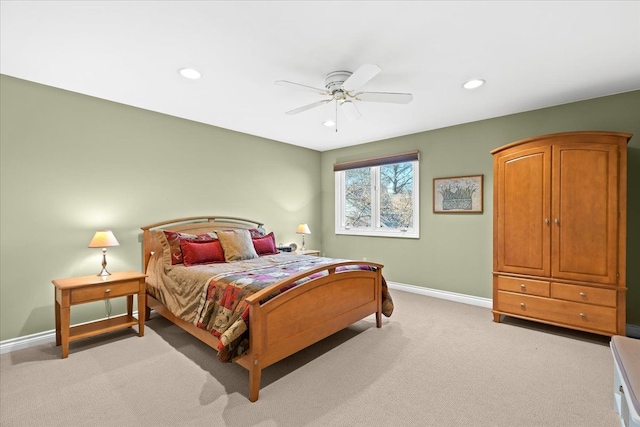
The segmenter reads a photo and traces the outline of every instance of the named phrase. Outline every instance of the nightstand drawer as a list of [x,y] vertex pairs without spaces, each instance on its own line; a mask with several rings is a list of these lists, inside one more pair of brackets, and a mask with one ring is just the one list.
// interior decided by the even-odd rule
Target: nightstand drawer
[[586,286],[552,283],[551,286],[551,297],[560,299],[607,306],[612,307],[617,307],[617,292],[613,289],[609,289],[597,288]]
[[549,287],[550,283],[545,281],[540,281],[510,277],[498,276],[498,289],[500,290],[542,296],[549,296],[550,294]]
[[140,280],[130,280],[128,281],[122,281],[115,283],[111,283],[99,284],[72,289],[70,293],[71,305],[75,304],[99,300],[127,295],[135,294],[139,292]]

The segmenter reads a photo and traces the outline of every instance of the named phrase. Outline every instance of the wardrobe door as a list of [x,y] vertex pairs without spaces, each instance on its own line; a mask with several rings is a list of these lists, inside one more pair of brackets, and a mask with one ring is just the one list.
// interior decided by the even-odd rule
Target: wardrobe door
[[496,167],[496,185],[497,203],[496,210],[497,248],[495,248],[498,271],[541,276],[550,276],[550,185],[551,147],[543,146],[512,152],[508,151],[498,157]]
[[552,276],[561,278],[608,284],[617,284],[618,221],[618,146],[609,144],[586,143],[576,144],[569,143],[553,145],[552,190]]

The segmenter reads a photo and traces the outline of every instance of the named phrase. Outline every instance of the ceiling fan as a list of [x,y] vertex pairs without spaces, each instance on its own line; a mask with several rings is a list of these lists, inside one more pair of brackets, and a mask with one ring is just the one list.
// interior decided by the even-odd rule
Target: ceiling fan
[[276,85],[295,88],[310,91],[329,98],[324,99],[286,112],[287,115],[294,115],[313,108],[323,105],[332,101],[336,101],[336,110],[338,105],[349,121],[361,119],[361,114],[356,106],[355,101],[392,103],[399,104],[406,104],[412,101],[413,97],[411,93],[377,92],[358,92],[356,91],[383,70],[375,64],[364,64],[352,73],[348,71],[335,71],[328,74],[325,79],[325,89],[318,88],[284,80],[275,81]]

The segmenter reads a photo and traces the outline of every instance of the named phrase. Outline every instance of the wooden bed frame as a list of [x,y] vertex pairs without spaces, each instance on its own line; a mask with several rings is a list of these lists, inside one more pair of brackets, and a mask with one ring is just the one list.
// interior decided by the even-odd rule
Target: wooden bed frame
[[[249,398],[253,403],[258,399],[260,386],[261,370],[331,335],[368,316],[375,313],[377,328],[382,327],[382,265],[363,261],[349,261],[336,263],[309,270],[276,283],[250,296],[246,300],[250,307],[249,352],[234,361],[249,371]],[[162,246],[152,232],[166,230],[196,234],[231,228],[251,229],[263,226],[260,222],[239,218],[216,216],[191,217],[165,221],[143,227],[143,256],[145,272],[151,255],[157,251],[162,251]],[[219,340],[210,333],[175,316],[155,298],[147,294],[146,320],[152,309],[216,350]],[[328,271],[328,275],[317,278],[292,288],[261,304],[260,303],[267,295],[296,281],[321,271]],[[353,264],[375,266],[377,271],[352,270],[336,272],[337,267]]]

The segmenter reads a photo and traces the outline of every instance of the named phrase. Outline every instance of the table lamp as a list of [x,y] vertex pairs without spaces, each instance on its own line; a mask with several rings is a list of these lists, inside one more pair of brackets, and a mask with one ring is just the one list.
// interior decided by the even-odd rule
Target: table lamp
[[297,228],[296,233],[298,234],[302,234],[302,246],[299,250],[306,250],[305,245],[305,237],[304,239],[305,234],[311,234],[311,232],[307,224],[305,223],[301,223]]
[[110,275],[106,268],[107,264],[106,257],[107,247],[119,246],[119,243],[115,237],[111,230],[98,230],[90,242],[88,248],[102,248],[103,256],[102,267],[102,271],[96,275],[101,276],[106,276]]

